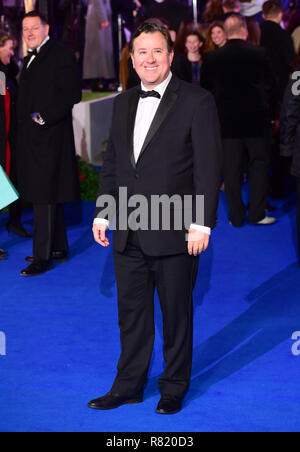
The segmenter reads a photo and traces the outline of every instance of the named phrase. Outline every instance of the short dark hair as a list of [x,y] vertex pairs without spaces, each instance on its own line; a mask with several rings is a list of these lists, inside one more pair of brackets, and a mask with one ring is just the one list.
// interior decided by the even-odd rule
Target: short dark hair
[[39,17],[43,25],[49,25],[48,20],[45,15],[42,14],[35,10],[27,13],[23,16],[23,20],[27,18],[38,17]]
[[204,38],[201,34],[201,33],[196,30],[192,30],[192,31],[186,33],[185,38],[186,39],[190,36],[196,36],[198,38],[199,42],[203,43],[203,44],[205,43],[205,39]]
[[266,18],[271,17],[276,17],[279,13],[283,11],[283,7],[281,1],[279,0],[269,0],[263,4],[263,13]]
[[173,42],[170,35],[169,31],[166,27],[162,22],[158,20],[153,21],[155,20],[150,19],[150,20],[143,23],[139,26],[133,34],[129,45],[129,49],[130,53],[133,53],[134,45],[134,41],[143,33],[152,33],[152,34],[157,32],[161,33],[164,37],[167,43],[168,48],[168,52],[171,53],[173,50]]

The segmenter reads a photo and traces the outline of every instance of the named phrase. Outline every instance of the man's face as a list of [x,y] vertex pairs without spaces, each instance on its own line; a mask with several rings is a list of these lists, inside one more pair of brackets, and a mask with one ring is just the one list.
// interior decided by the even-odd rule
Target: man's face
[[14,54],[14,49],[13,42],[12,40],[8,40],[3,47],[0,47],[0,61],[6,66],[10,64],[11,58]]
[[153,89],[165,80],[168,76],[170,72],[170,68],[174,57],[174,52],[169,53],[166,39],[159,31],[154,33],[142,33],[139,37],[135,39],[132,57],[133,65],[142,82],[147,89]]
[[38,48],[49,34],[49,26],[42,23],[40,17],[30,17],[23,20],[23,36],[28,48],[33,49]]

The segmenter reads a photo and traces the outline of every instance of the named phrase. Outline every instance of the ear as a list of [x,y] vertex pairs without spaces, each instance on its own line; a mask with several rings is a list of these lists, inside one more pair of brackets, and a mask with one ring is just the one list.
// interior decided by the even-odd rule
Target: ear
[[174,57],[174,50],[172,50],[170,54],[170,66],[172,64]]

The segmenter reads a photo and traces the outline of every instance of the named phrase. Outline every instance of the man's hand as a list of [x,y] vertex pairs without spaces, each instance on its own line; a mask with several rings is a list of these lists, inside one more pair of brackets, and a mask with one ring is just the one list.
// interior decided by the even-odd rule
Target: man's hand
[[210,235],[195,229],[191,229],[189,230],[188,241],[188,251],[190,255],[198,256],[199,255],[207,249],[209,244],[210,239]]
[[104,224],[94,224],[93,227],[93,232],[95,241],[99,244],[104,247],[107,247],[111,244],[106,236],[106,234],[107,226]]

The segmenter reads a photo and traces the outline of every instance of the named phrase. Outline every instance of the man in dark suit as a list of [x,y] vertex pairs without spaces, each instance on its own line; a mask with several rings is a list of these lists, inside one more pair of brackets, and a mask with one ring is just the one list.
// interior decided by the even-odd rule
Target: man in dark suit
[[[122,351],[118,366],[118,373],[111,390],[106,396],[90,401],[89,406],[95,409],[113,409],[123,404],[141,402],[152,352],[155,332],[153,308],[154,289],[158,290],[163,314],[165,371],[159,381],[159,387],[162,395],[156,413],[171,414],[179,411],[190,382],[193,344],[193,306],[192,295],[197,273],[199,254],[207,248],[211,230],[216,224],[221,162],[221,146],[218,120],[213,97],[200,88],[179,80],[170,70],[174,53],[171,37],[165,27],[152,23],[143,23],[132,37],[131,52],[134,67],[141,79],[143,85],[130,89],[116,98],[110,140],[100,179],[100,193],[93,230],[96,241],[103,246],[109,246],[109,241],[106,235],[107,213],[100,207],[107,194],[118,202],[117,228],[114,234],[114,253],[116,277],[118,289],[119,322],[121,333]],[[163,196],[169,200],[175,196],[178,202],[170,204],[170,222],[166,225],[161,216],[156,217],[151,203]],[[132,225],[132,207],[129,215],[125,215],[126,225],[122,224],[127,203],[130,207],[134,196],[141,198],[144,209]],[[197,218],[195,206],[199,195],[204,195],[204,215]],[[189,210],[191,215],[187,226],[179,225],[173,216],[180,220]],[[125,203],[118,201],[118,192],[123,188],[128,193]],[[192,198],[188,208],[181,201],[186,194]],[[162,209],[165,215],[167,200]],[[143,226],[138,226],[139,221],[144,222]]]
[[206,55],[202,66],[201,81],[202,86],[214,93],[218,109],[222,131],[224,155],[224,181],[229,210],[229,219],[233,226],[239,227],[243,225],[247,210],[242,199],[241,187],[245,158],[245,150],[247,151],[249,163],[250,191],[249,222],[258,225],[269,225],[275,223],[275,218],[265,216],[269,185],[270,160],[264,139],[266,123],[269,119],[270,112],[268,108],[274,95],[274,82],[264,49],[254,47],[246,42],[248,34],[246,21],[241,17],[235,15],[228,18],[225,23],[225,27],[228,38],[227,45]]
[[49,26],[45,18],[37,12],[32,12],[25,15],[23,22],[23,35],[29,50],[28,55],[24,60],[24,67],[21,75],[17,110],[18,118],[18,131],[17,156],[19,189],[23,199],[33,204],[34,214],[34,237],[33,256],[26,259],[31,265],[20,273],[24,276],[32,276],[43,273],[51,268],[51,259],[65,260],[67,256],[68,244],[64,222],[62,204],[68,202],[72,202],[79,199],[79,190],[72,121],[72,107],[81,100],[81,90],[75,58],[70,51],[49,38]]
[[283,18],[283,8],[281,2],[278,0],[270,0],[263,4],[263,15],[264,21],[261,26],[261,46],[267,50],[272,67],[273,72],[277,80],[278,90],[278,101],[282,102],[284,92],[289,80],[293,60],[295,56],[293,41],[289,33],[280,26]]

